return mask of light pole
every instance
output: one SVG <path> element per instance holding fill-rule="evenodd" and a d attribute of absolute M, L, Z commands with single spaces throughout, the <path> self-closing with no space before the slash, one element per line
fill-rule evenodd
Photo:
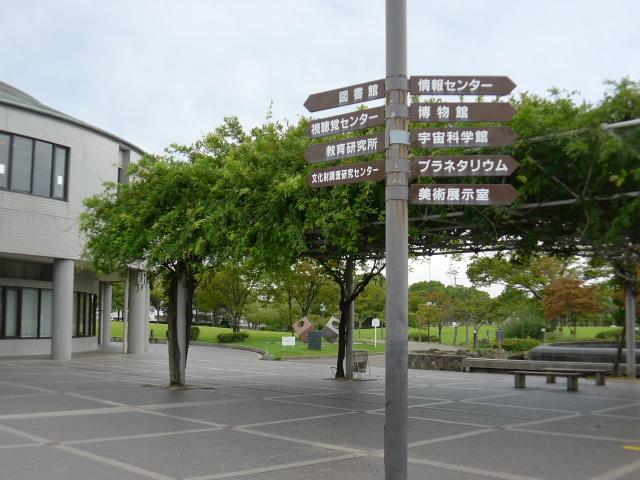
<path fill-rule="evenodd" d="M 321 313 L 323 321 L 324 324 L 325 316 L 325 315 L 327 308 L 324 303 L 321 303 L 320 308 Z"/>

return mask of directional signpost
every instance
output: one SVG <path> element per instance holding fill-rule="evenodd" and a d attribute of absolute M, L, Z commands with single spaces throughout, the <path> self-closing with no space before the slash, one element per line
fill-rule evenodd
<path fill-rule="evenodd" d="M 409 80 L 407 72 L 406 0 L 386 0 L 386 78 L 310 95 L 303 105 L 312 112 L 385 98 L 385 105 L 310 121 L 309 136 L 315 139 L 385 125 L 385 133 L 314 144 L 305 149 L 304 156 L 309 163 L 327 162 L 384 152 L 386 160 L 339 165 L 311 170 L 306 181 L 311 188 L 335 186 L 366 181 L 386 180 L 385 196 L 386 214 L 386 318 L 388 330 L 385 357 L 385 410 L 384 459 L 386 480 L 407 480 L 408 418 L 408 364 L 407 343 L 408 309 L 408 204 L 429 205 L 485 206 L 508 205 L 517 200 L 518 192 L 509 184 L 409 184 L 410 177 L 507 177 L 519 167 L 518 163 L 509 155 L 465 155 L 409 157 L 409 147 L 420 149 L 501 147 L 512 144 L 519 137 L 509 126 L 477 126 L 408 129 L 409 121 L 420 123 L 497 122 L 510 121 L 516 113 L 514 108 L 506 102 L 416 103 L 407 108 L 409 95 L 437 97 L 447 95 L 501 96 L 509 94 L 516 86 L 507 76 L 412 76 Z M 350 344 L 347 340 L 346 369 L 348 377 L 350 370 Z"/>
<path fill-rule="evenodd" d="M 340 134 L 363 129 L 367 129 L 371 127 L 384 125 L 385 120 L 384 107 L 373 108 L 325 118 L 312 120 L 309 126 L 308 132 L 311 138 L 318 138 L 330 135 Z"/>
<path fill-rule="evenodd" d="M 409 89 L 411 95 L 508 95 L 516 86 L 509 77 L 503 76 L 411 76 L 409 83 Z"/>
<path fill-rule="evenodd" d="M 500 176 L 509 176 L 518 168 L 519 164 L 509 155 L 469 155 L 465 156 L 435 156 L 415 157 L 411 158 L 411 174 L 415 177 L 469 177 Z"/>
<path fill-rule="evenodd" d="M 515 108 L 511 104 L 503 102 L 481 103 L 415 103 L 410 106 L 410 120 L 416 122 L 471 122 L 484 121 L 491 122 L 508 121 L 512 119 L 516 112 Z"/>

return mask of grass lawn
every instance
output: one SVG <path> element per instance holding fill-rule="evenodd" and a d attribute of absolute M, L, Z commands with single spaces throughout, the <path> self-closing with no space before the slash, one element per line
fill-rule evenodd
<path fill-rule="evenodd" d="M 303 356 L 318 356 L 337 355 L 337 343 L 331 344 L 323 340 L 321 350 L 310 350 L 305 343 L 297 339 L 295 347 L 282 347 L 281 338 L 290 334 L 284 332 L 262 331 L 249 330 L 249 338 L 245 341 L 237 344 L 261 349 L 276 357 Z M 378 328 L 376 333 L 378 345 L 374 348 L 374 329 L 356 329 L 354 336 L 355 349 L 364 350 L 374 353 L 381 353 L 385 351 L 384 340 L 386 333 L 386 328 Z M 230 328 L 199 326 L 200 334 L 198 341 L 213 343 L 218 343 L 217 334 L 231 332 Z M 598 332 L 609 329 L 611 327 L 578 327 L 577 334 L 575 338 L 569 336 L 569 330 L 565 329 L 565 341 L 593 339 Z M 166 339 L 167 325 L 150 322 L 150 328 L 154 337 Z M 478 339 L 488 338 L 495 341 L 496 326 L 482 326 L 479 330 Z M 442 340 L 444 344 L 453 345 L 454 333 L 454 327 L 444 327 L 442 331 Z M 456 345 L 467 346 L 466 327 L 458 327 Z M 112 335 L 116 337 L 122 337 L 123 323 L 113 321 L 112 326 Z M 469 346 L 473 340 L 473 330 L 469 327 Z M 423 326 L 422 331 L 423 338 L 427 338 L 427 328 Z M 433 336 L 437 335 L 437 328 L 432 327 L 430 334 Z M 410 328 L 410 332 L 418 332 L 418 328 Z"/>

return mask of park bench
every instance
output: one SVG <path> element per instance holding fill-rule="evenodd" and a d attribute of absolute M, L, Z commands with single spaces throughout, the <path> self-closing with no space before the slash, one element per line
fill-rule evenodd
<path fill-rule="evenodd" d="M 581 373 L 585 376 L 590 375 L 594 375 L 597 383 L 594 384 L 604 386 L 606 383 L 606 375 L 612 373 L 610 369 L 596 369 L 564 368 L 545 368 L 544 370 L 549 372 L 574 373 Z M 547 383 L 555 383 L 555 375 L 549 374 L 547 377 Z"/>
<path fill-rule="evenodd" d="M 539 371 L 522 370 L 518 371 L 510 371 L 509 373 L 514 375 L 514 388 L 520 388 L 524 389 L 526 386 L 526 375 L 539 376 L 543 376 L 547 377 L 547 383 L 555 383 L 555 377 L 563 377 L 567 378 L 567 391 L 578 391 L 578 378 L 586 375 L 586 373 L 578 372 L 563 372 L 556 370 Z M 553 381 L 549 380 L 553 377 Z"/>

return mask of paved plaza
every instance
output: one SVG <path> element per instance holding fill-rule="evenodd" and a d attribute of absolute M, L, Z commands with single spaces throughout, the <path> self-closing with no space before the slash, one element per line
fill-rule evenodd
<path fill-rule="evenodd" d="M 375 366 L 366 381 L 340 382 L 330 379 L 329 365 L 322 363 L 263 361 L 254 353 L 221 348 L 191 347 L 188 369 L 189 389 L 166 389 L 168 375 L 166 345 L 154 345 L 151 352 L 142 356 L 122 355 L 115 351 L 76 355 L 70 363 L 39 359 L 0 359 L 0 480 L 45 480 L 180 479 L 295 480 L 383 479 L 384 369 Z M 580 380 L 580 392 L 567 392 L 563 381 L 546 385 L 544 378 L 529 377 L 527 390 L 515 390 L 509 375 L 410 370 L 409 475 L 411 479 L 456 480 L 506 479 L 511 480 L 555 479 L 562 480 L 632 480 L 640 477 L 640 383 L 611 379 L 603 388 L 590 379 Z"/>

